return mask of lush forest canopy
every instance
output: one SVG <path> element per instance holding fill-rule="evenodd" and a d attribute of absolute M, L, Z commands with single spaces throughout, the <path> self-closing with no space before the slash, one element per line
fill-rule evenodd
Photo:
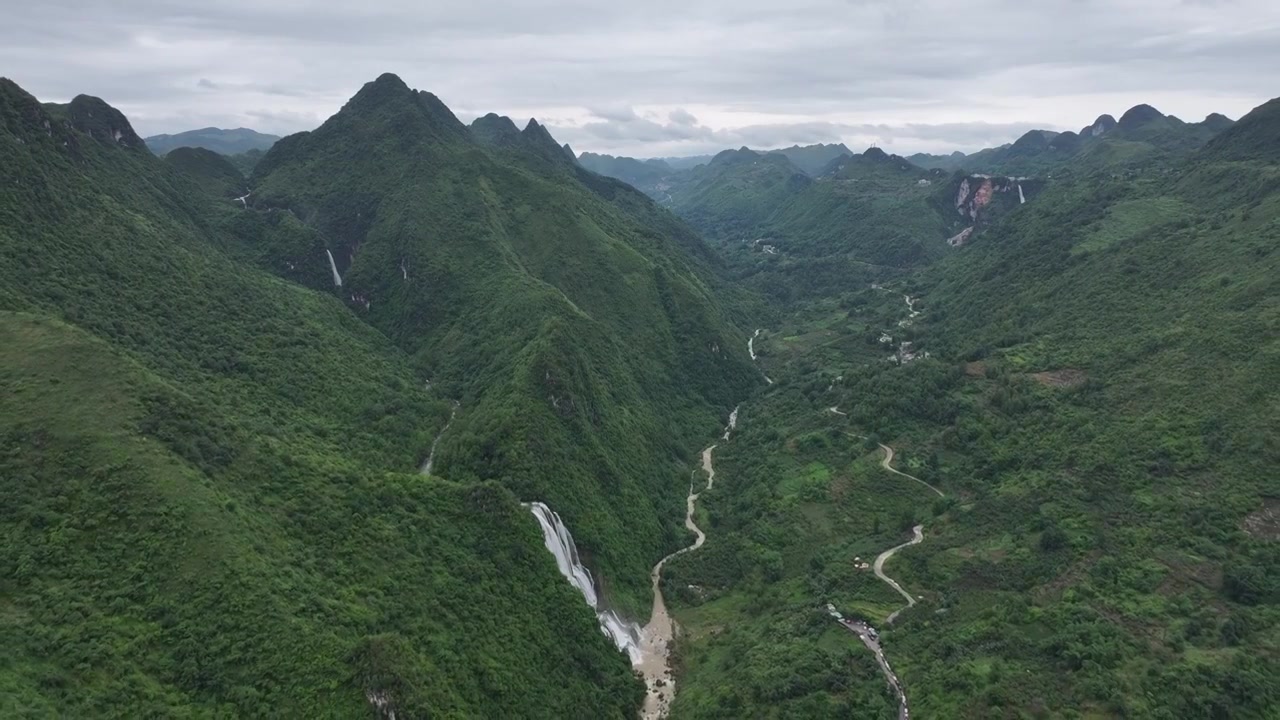
<path fill-rule="evenodd" d="M 831 145 L 766 152 L 728 150 L 699 164 L 573 154 L 541 125 L 488 114 L 465 126 L 437 97 L 382 75 L 321 126 L 257 149 L 181 147 L 158 159 L 120 113 L 95 97 L 47 105 L 0 79 L 0 529 L 7 550 L 0 558 L 0 715 L 7 717 L 359 717 L 394 710 L 398 717 L 634 717 L 646 691 L 547 552 L 524 501 L 545 501 L 563 516 L 611 606 L 634 620 L 649 616 L 649 568 L 690 539 L 681 522 L 695 458 L 740 403 L 738 430 L 715 448 L 716 484 L 697 504 L 707 544 L 668 563 L 661 584 L 678 624 L 674 718 L 892 718 L 899 710 L 870 651 L 823 608 L 874 623 L 916 717 L 1275 718 L 1280 665 L 1280 100 L 1233 122 L 1217 115 L 1189 124 L 1144 105 L 1068 134 L 1030 133 L 1010 145 L 965 156 L 904 157 Z M 904 599 L 867 566 L 921 526 L 923 537 L 883 566 L 918 601 L 887 624 Z M 885 470 L 884 443 L 896 468 L 939 490 Z M 434 446 L 431 476 L 417 471 Z"/>

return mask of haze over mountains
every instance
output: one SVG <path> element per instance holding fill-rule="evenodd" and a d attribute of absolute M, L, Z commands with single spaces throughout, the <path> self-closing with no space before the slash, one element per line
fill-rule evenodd
<path fill-rule="evenodd" d="M 1027 717 L 1271 718 L 1280 703 L 1280 300 L 1280 99 L 1240 117 L 1185 122 L 1142 104 L 1069 133 L 1029 132 L 1007 145 L 960 156 L 907 156 L 830 144 L 649 160 L 574 152 L 542 124 L 486 113 L 465 125 L 438 96 L 383 73 L 315 129 L 276 139 L 234 130 L 140 139 L 125 115 L 95 96 L 50 105 L 0 78 L 0 531 L 9 549 L 0 564 L 0 716 L 636 718 L 648 698 L 672 718 Z M 649 687 L 599 626 L 597 609 L 639 628 L 651 617 L 657 587 L 679 631 L 651 658 L 671 672 Z M 565 532 L 554 557 L 528 504 L 553 510 Z"/>

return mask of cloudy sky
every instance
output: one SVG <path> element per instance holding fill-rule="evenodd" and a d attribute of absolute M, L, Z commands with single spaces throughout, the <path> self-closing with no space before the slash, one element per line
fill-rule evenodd
<path fill-rule="evenodd" d="M 842 141 L 857 151 L 873 142 L 893 152 L 970 150 L 1010 141 L 1029 128 L 1078 129 L 1105 111 L 1117 115 L 1140 101 L 1192 121 L 1216 110 L 1235 117 L 1280 92 L 1280 0 L 643 0 L 510 0 L 363 0 L 339 2 L 300 0 L 0 0 L 0 71 L 45 101 L 64 101 L 78 93 L 98 95 L 125 112 L 143 135 L 209 126 L 246 127 L 279 134 L 315 127 L 367 81 L 388 70 L 442 98 L 464 121 L 491 110 L 522 120 L 536 116 L 576 149 L 642 156 L 695 155 L 741 145 L 760 147 Z"/>

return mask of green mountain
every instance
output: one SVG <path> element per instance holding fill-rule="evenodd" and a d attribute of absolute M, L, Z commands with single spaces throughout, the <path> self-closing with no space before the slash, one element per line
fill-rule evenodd
<path fill-rule="evenodd" d="M 693 452 L 756 381 L 717 278 L 697 237 L 634 190 L 584 171 L 544 131 L 527 130 L 528 147 L 509 151 L 483 145 L 438 100 L 387 75 L 368 85 L 320 129 L 280 140 L 259 163 L 242 198 L 235 168 L 211 152 L 181 151 L 160 160 L 145 152 L 123 116 L 91 97 L 45 107 L 8 80 L 0 81 L 0 296 L 3 500 L 0 527 L 12 548 L 0 585 L 5 613 L 0 680 L 8 716 L 193 715 L 259 716 L 287 708 L 309 716 L 351 717 L 381 705 L 407 717 L 632 717 L 644 691 L 574 589 L 560 575 L 523 500 L 544 500 L 562 514 L 615 606 L 639 618 L 648 614 L 648 567 L 684 539 L 678 525 Z M 438 438 L 432 478 L 417 468 Z"/>
<path fill-rule="evenodd" d="M 842 142 L 831 144 L 818 144 L 805 146 L 793 145 L 792 147 L 766 151 L 783 155 L 797 167 L 810 176 L 816 176 L 822 173 L 830 164 L 834 160 L 841 157 L 846 157 L 854 155 Z"/>
<path fill-rule="evenodd" d="M 1276 164 L 1280 162 L 1280 99 L 1274 99 L 1255 109 L 1240 119 L 1229 132 L 1223 132 L 1208 142 L 1199 157 L 1220 161 L 1257 162 Z M 1211 125 L 1218 124 L 1211 115 L 1204 123 Z"/>
<path fill-rule="evenodd" d="M 436 465 L 443 476 L 459 480 L 502 479 L 521 499 L 545 501 L 558 511 L 614 590 L 614 603 L 647 616 L 647 572 L 653 561 L 683 538 L 670 519 L 679 518 L 685 461 L 757 379 L 744 352 L 745 334 L 731 328 L 701 242 L 639 193 L 585 171 L 534 121 L 505 145 L 483 142 L 430 93 L 413 91 L 389 74 L 366 86 L 337 114 L 315 131 L 285 138 L 256 166 L 250 208 L 303 218 L 323 245 L 319 253 L 288 238 L 265 246 L 264 266 L 317 288 L 333 291 L 326 252 L 331 253 L 343 284 L 336 290 L 354 311 L 406 351 L 435 388 L 462 403 L 458 418 L 439 446 Z"/>
<path fill-rule="evenodd" d="M 806 175 L 819 176 L 835 159 L 853 154 L 842 144 L 818 144 L 763 151 L 754 151 L 743 148 L 738 151 L 726 151 L 714 156 L 705 156 L 640 160 L 634 158 L 595 154 L 590 152 L 582 153 L 578 160 L 583 167 L 601 175 L 618 179 L 635 187 L 659 202 L 679 209 L 688 205 L 702 205 L 702 200 L 686 203 L 685 194 L 700 193 L 700 189 L 716 182 L 731 164 L 736 168 L 731 174 L 741 171 L 744 167 L 733 162 L 733 158 L 744 157 L 743 151 L 757 155 L 779 156 L 786 159 L 789 164 L 772 160 L 766 172 L 779 172 L 789 177 L 797 170 Z M 772 182 L 759 172 L 752 179 L 740 178 L 747 185 Z"/>
<path fill-rule="evenodd" d="M 202 148 L 226 155 L 235 155 L 252 151 L 265 151 L 280 139 L 279 136 L 261 133 L 247 128 L 224 129 L 211 127 L 172 134 L 161 134 L 145 138 L 146 146 L 154 153 L 162 156 L 177 148 L 184 147 Z"/>
<path fill-rule="evenodd" d="M 1118 121 L 1106 113 L 1078 133 L 1031 130 L 1011 144 L 982 150 L 966 156 L 956 153 L 944 156 L 921 154 L 909 158 L 914 162 L 928 168 L 1008 175 L 1028 175 L 1043 176 L 1058 172 L 1081 173 L 1104 172 L 1143 172 L 1166 171 L 1181 158 L 1233 124 L 1231 120 L 1217 113 L 1211 114 L 1200 123 L 1188 123 L 1143 104 L 1126 111 Z"/>
<path fill-rule="evenodd" d="M 584 152 L 578 156 L 579 163 L 586 169 L 601 175 L 621 180 L 657 199 L 662 198 L 662 185 L 666 179 L 677 172 L 663 160 L 653 159 L 645 160 Z"/>
<path fill-rule="evenodd" d="M 236 198 L 247 195 L 248 190 L 244 173 L 228 158 L 212 151 L 201 148 L 179 147 L 164 156 L 164 163 L 189 179 L 201 185 L 205 194 L 215 198 Z"/>
<path fill-rule="evenodd" d="M 726 150 L 716 155 L 708 164 L 695 167 L 673 182 L 670 191 L 669 206 L 705 235 L 714 239 L 737 237 L 759 226 L 775 208 L 785 205 L 790 198 L 814 182 L 782 154 L 760 153 L 744 147 L 737 150 Z"/>
<path fill-rule="evenodd" d="M 869 651 L 827 615 L 826 603 L 879 628 L 880 646 L 905 690 L 911 717 L 1271 717 L 1280 702 L 1280 545 L 1274 468 L 1280 467 L 1280 165 L 1273 151 L 1279 120 L 1272 100 L 1197 150 L 1172 160 L 1167 173 L 1056 172 L 1026 204 L 995 188 L 1001 178 L 964 177 L 970 203 L 976 180 L 992 180 L 992 200 L 1002 206 L 968 242 L 906 272 L 898 267 L 849 274 L 839 291 L 805 295 L 794 287 L 792 300 L 753 345 L 775 385 L 742 406 L 737 437 L 716 450 L 717 487 L 732 482 L 732 493 L 705 495 L 705 547 L 671 561 L 664 583 L 688 638 L 678 649 L 685 669 L 672 717 L 902 717 Z M 880 442 L 894 449 L 892 468 L 913 478 L 886 472 Z M 874 564 L 901 586 L 910 599 L 877 577 Z M 882 563 L 875 558 L 918 535 Z M 813 283 L 813 274 L 789 278 L 799 286 Z"/>

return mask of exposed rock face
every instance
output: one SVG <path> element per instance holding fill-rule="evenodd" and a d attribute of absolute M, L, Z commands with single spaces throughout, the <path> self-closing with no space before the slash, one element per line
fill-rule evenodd
<path fill-rule="evenodd" d="M 1112 116 L 1108 114 L 1103 114 L 1096 119 L 1093 124 L 1082 129 L 1080 133 L 1081 136 L 1098 137 L 1110 131 L 1116 127 L 1117 123 L 1116 119 Z"/>
<path fill-rule="evenodd" d="M 973 226 L 969 226 L 960 232 L 947 240 L 947 244 L 952 247 L 961 247 L 969 240 L 975 229 Z"/>
<path fill-rule="evenodd" d="M 964 178 L 961 183 L 955 201 L 955 206 L 959 214 L 963 215 L 966 214 L 964 208 L 969 196 L 970 188 L 969 178 Z"/>
<path fill-rule="evenodd" d="M 123 114 L 99 98 L 79 94 L 67 107 L 67 116 L 72 126 L 102 143 L 115 144 L 134 149 L 145 148 L 145 144 L 135 132 Z"/>
<path fill-rule="evenodd" d="M 990 204 L 994 192 L 998 191 L 1005 192 L 1013 188 L 1016 180 L 1009 178 L 992 178 L 988 176 L 974 175 L 962 180 L 957 193 L 955 204 L 958 214 L 976 221 L 984 208 Z"/>

